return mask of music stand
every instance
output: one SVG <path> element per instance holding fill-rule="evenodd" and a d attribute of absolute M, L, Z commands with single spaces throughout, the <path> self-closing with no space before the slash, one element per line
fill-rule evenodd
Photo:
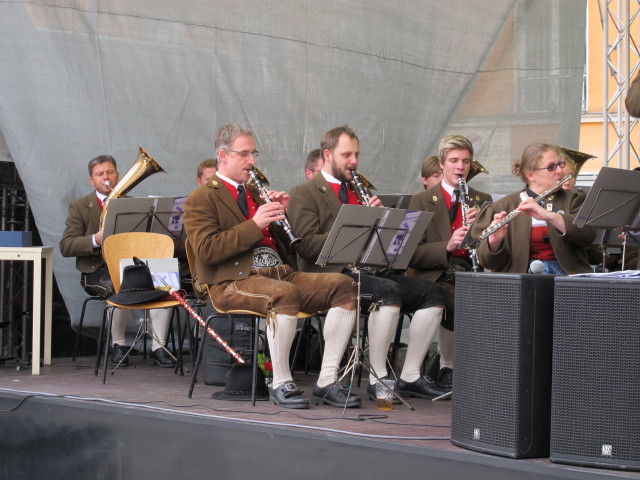
<path fill-rule="evenodd" d="M 405 209 L 409 207 L 410 199 L 411 201 L 412 195 L 410 194 L 379 194 L 378 197 L 381 201 L 384 207 L 393 208 Z"/>
<path fill-rule="evenodd" d="M 362 268 L 395 269 L 405 270 L 434 213 L 430 212 L 387 208 L 383 207 L 374 208 L 356 205 L 343 205 L 324 244 L 316 264 L 322 266 L 347 266 L 357 277 L 356 342 L 353 355 L 353 364 L 345 369 L 345 376 L 351 368 L 351 381 L 349 387 L 349 394 L 352 387 L 356 366 L 364 366 L 360 356 L 360 313 L 361 285 L 360 280 Z M 396 393 L 397 397 L 410 409 L 415 409 Z M 367 368 L 379 382 L 380 380 L 373 368 Z"/>
<path fill-rule="evenodd" d="M 152 197 L 130 198 L 114 198 L 109 200 L 108 208 L 105 219 L 103 231 L 103 239 L 114 234 L 128 232 L 149 232 L 169 235 L 173 240 L 182 240 L 183 234 L 182 218 L 186 196 L 178 197 Z"/>
<path fill-rule="evenodd" d="M 622 270 L 624 270 L 624 261 L 628 232 L 640 229 L 640 172 L 607 167 L 603 167 L 586 197 L 574 221 L 577 226 L 582 227 L 586 225 L 608 229 L 619 228 L 626 233 L 623 243 Z"/>

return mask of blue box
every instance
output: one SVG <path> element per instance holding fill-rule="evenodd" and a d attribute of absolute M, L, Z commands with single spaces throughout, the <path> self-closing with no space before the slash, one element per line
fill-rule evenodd
<path fill-rule="evenodd" d="M 0 247 L 32 247 L 32 232 L 28 231 L 0 231 Z"/>

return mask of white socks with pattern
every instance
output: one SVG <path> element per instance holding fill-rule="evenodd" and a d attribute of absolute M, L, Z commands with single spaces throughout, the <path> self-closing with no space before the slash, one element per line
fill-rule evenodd
<path fill-rule="evenodd" d="M 281 314 L 276 314 L 275 319 L 276 324 L 275 331 L 269 326 L 266 327 L 266 333 L 273 370 L 273 379 L 272 388 L 276 388 L 288 381 L 292 381 L 292 377 L 289 365 L 289 359 L 290 351 L 296 331 L 298 317 Z"/>
<path fill-rule="evenodd" d="M 406 356 L 402 372 L 400 378 L 409 383 L 417 381 L 420 377 L 421 369 L 425 356 L 435 336 L 441 321 L 443 311 L 443 307 L 431 307 L 426 309 L 416 310 L 410 323 L 408 345 Z"/>
<path fill-rule="evenodd" d="M 321 371 L 317 383 L 317 387 L 324 387 L 333 383 L 336 381 L 338 368 L 349 340 L 352 334 L 356 316 L 356 310 L 346 310 L 338 307 L 334 307 L 329 310 L 324 321 L 323 334 L 325 342 Z"/>
<path fill-rule="evenodd" d="M 370 372 L 369 381 L 372 385 L 376 383 L 376 378 L 373 374 L 373 371 L 380 378 L 387 377 L 387 368 L 386 361 L 390 345 L 394 337 L 399 317 L 400 308 L 396 306 L 382 306 L 370 313 L 368 323 L 368 331 L 369 359 L 372 372 Z"/>

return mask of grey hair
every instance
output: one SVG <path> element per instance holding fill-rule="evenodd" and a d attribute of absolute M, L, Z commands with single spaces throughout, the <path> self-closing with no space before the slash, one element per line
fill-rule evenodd
<path fill-rule="evenodd" d="M 253 137 L 252 131 L 242 124 L 234 123 L 232 124 L 228 124 L 219 128 L 214 132 L 213 139 L 216 157 L 219 159 L 219 152 L 222 150 L 228 150 L 237 138 L 248 135 Z"/>

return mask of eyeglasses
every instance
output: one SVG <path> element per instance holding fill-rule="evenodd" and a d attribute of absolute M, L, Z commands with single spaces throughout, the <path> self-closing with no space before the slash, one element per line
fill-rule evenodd
<path fill-rule="evenodd" d="M 251 151 L 237 151 L 229 149 L 225 149 L 226 151 L 235 153 L 239 155 L 240 157 L 245 159 L 252 155 L 255 159 L 259 156 L 259 152 L 257 150 Z"/>
<path fill-rule="evenodd" d="M 561 161 L 556 163 L 548 165 L 544 167 L 536 168 L 533 170 L 546 170 L 550 172 L 554 172 L 558 167 L 563 168 L 566 166 L 566 161 Z"/>

